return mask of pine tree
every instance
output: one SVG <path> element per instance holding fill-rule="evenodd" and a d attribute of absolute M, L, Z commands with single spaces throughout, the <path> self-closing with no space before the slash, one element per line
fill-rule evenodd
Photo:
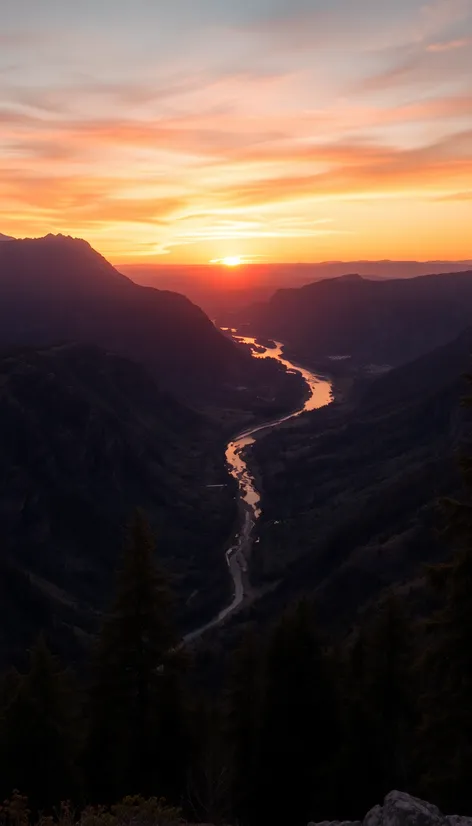
<path fill-rule="evenodd" d="M 365 680 L 367 661 L 365 631 L 363 624 L 356 632 L 353 640 L 346 645 L 341 658 L 339 670 L 340 674 L 339 686 L 342 714 L 341 718 L 342 734 L 342 747 L 340 755 L 339 770 L 342 792 L 339 799 L 342 804 L 335 814 L 340 818 L 348 817 L 360 818 L 370 809 L 377 797 L 378 785 L 376 759 L 376 736 L 371 711 L 366 701 Z"/>
<path fill-rule="evenodd" d="M 412 632 L 401 603 L 396 597 L 390 595 L 377 605 L 373 616 L 363 622 L 352 645 L 347 672 L 342 687 L 344 714 L 343 737 L 343 757 L 340 768 L 344 786 L 342 796 L 346 809 L 340 815 L 350 812 L 355 816 L 360 816 L 393 788 L 409 789 L 412 781 L 411 757 L 412 747 L 412 732 L 415 722 L 414 693 L 412 689 Z"/>
<path fill-rule="evenodd" d="M 2 762 L 2 790 L 5 796 L 10 795 L 15 788 L 27 796 L 33 809 L 49 809 L 76 794 L 78 789 L 78 781 L 76 765 L 77 747 L 74 724 L 74 698 L 69 677 L 49 650 L 42 636 L 31 651 L 29 671 L 26 675 L 9 681 L 8 701 L 3 714 Z"/>
<path fill-rule="evenodd" d="M 172 736 L 168 725 L 165 737 L 161 739 L 167 720 L 163 700 L 171 678 L 169 672 L 175 657 L 176 637 L 171 618 L 171 600 L 167 581 L 154 562 L 154 542 L 148 525 L 142 513 L 138 512 L 132 521 L 125 546 L 122 564 L 117 576 L 116 595 L 112 608 L 103 625 L 94 664 L 94 683 L 91 694 L 91 722 L 87 753 L 87 766 L 92 798 L 101 802 L 113 801 L 127 794 L 163 795 L 160 771 L 166 762 L 166 749 Z"/>
<path fill-rule="evenodd" d="M 261 663 L 263 648 L 260 639 L 250 630 L 234 654 L 230 666 L 230 676 L 226 698 L 226 733 L 231 755 L 231 787 L 232 809 L 239 822 L 244 824 L 252 821 L 254 814 L 255 795 L 257 786 L 258 753 L 260 736 L 261 694 Z"/>
<path fill-rule="evenodd" d="M 303 825 L 310 820 L 320 820 L 330 815 L 333 800 L 336 796 L 337 775 L 333 770 L 333 759 L 338 747 L 337 716 L 334 687 L 330 679 L 327 663 L 315 631 L 313 613 L 309 604 L 303 601 L 293 610 L 286 614 L 276 628 L 270 641 L 265 671 L 265 685 L 263 698 L 258 792 L 259 798 L 259 819 L 263 816 L 272 823 Z"/>
<path fill-rule="evenodd" d="M 231 821 L 231 809 L 230 805 L 231 779 L 229 754 L 224 735 L 224 722 L 222 709 L 216 698 L 206 697 L 198 700 L 194 713 L 194 744 L 193 757 L 188 779 L 188 802 L 191 821 L 215 824 L 226 824 Z"/>
<path fill-rule="evenodd" d="M 177 804 L 182 805 L 182 797 L 186 788 L 192 747 L 189 704 L 186 694 L 186 687 L 184 681 L 184 671 L 186 664 L 184 657 L 174 653 L 167 661 L 160 682 L 158 728 L 159 745 L 158 764 L 159 792 L 165 799 Z"/>

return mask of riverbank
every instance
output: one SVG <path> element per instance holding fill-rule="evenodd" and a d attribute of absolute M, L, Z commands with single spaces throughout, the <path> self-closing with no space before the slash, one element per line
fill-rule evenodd
<path fill-rule="evenodd" d="M 223 623 L 247 602 L 252 590 L 248 570 L 256 526 L 261 514 L 262 479 L 257 467 L 252 460 L 252 445 L 275 428 L 281 427 L 308 412 L 325 406 L 333 402 L 333 389 L 331 381 L 287 359 L 281 342 L 266 342 L 272 346 L 264 348 L 253 338 L 234 335 L 235 340 L 250 348 L 253 358 L 273 358 L 290 373 L 297 374 L 304 380 L 307 390 L 302 406 L 266 422 L 256 424 L 244 430 L 228 442 L 226 450 L 226 460 L 230 475 L 236 480 L 238 487 L 238 511 L 240 515 L 240 528 L 226 554 L 227 563 L 233 582 L 233 598 L 229 605 L 221 610 L 216 617 L 186 635 L 184 642 L 189 643 L 197 639 L 207 631 Z"/>

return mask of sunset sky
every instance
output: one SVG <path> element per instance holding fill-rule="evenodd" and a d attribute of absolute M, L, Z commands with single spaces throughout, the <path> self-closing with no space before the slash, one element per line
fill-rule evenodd
<path fill-rule="evenodd" d="M 202 262 L 234 255 L 261 262 L 372 258 L 472 258 L 472 0 L 213 0 L 0 0 L 0 232 L 21 237 L 56 232 L 82 236 L 113 261 Z"/>

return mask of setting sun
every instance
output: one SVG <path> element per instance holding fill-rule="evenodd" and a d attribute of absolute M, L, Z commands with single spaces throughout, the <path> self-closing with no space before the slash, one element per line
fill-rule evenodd
<path fill-rule="evenodd" d="M 230 256 L 222 259 L 222 264 L 227 267 L 236 267 L 240 265 L 241 263 L 241 258 L 237 256 Z"/>

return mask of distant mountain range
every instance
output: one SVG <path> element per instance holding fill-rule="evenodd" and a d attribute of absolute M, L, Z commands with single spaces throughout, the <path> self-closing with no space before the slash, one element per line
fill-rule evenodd
<path fill-rule="evenodd" d="M 176 290 L 183 293 L 200 306 L 223 326 L 231 326 L 230 317 L 235 308 L 241 309 L 254 302 L 268 300 L 275 291 L 282 287 L 299 287 L 322 279 L 333 278 L 350 273 L 358 273 L 371 279 L 410 278 L 421 275 L 449 272 L 458 272 L 472 269 L 472 261 L 431 261 L 427 262 L 407 261 L 371 261 L 270 264 L 258 263 L 243 265 L 233 270 L 217 265 L 160 265 L 127 264 L 117 267 L 137 283 L 162 289 Z"/>
<path fill-rule="evenodd" d="M 269 287 L 274 289 L 284 286 L 302 286 L 315 280 L 337 277 L 354 272 L 372 279 L 410 278 L 421 275 L 436 274 L 453 271 L 458 272 L 472 269 L 472 259 L 453 261 L 433 260 L 429 261 L 387 260 L 332 261 L 297 264 L 293 263 L 268 264 L 264 263 L 243 264 L 230 274 L 226 273 L 226 288 L 225 285 L 225 270 L 221 266 L 200 264 L 196 265 L 136 264 L 117 265 L 117 269 L 139 283 L 163 289 L 181 289 L 185 287 L 223 289 L 234 286 L 235 291 L 239 289 L 238 284 L 241 280 L 245 286 Z"/>
<path fill-rule="evenodd" d="M 451 340 L 463 329 L 472 323 L 472 270 L 465 272 L 423 276 L 400 280 L 373 281 L 354 274 L 318 282 L 296 289 L 284 289 L 277 291 L 269 301 L 259 303 L 235 315 L 258 335 L 266 335 L 284 341 L 291 352 L 300 358 L 310 361 L 337 356 L 349 356 L 351 365 L 374 363 L 378 365 L 399 365 Z"/>

